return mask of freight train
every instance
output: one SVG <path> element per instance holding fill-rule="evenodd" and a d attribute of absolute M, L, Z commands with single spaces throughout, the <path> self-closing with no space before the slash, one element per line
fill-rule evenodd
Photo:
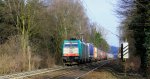
<path fill-rule="evenodd" d="M 86 43 L 76 39 L 74 40 L 64 40 L 62 50 L 63 48 L 62 52 L 63 62 L 65 65 L 71 65 L 76 64 L 87 63 L 97 61 L 103 60 L 107 59 L 107 53 L 99 49 L 92 44 L 90 43 Z"/>

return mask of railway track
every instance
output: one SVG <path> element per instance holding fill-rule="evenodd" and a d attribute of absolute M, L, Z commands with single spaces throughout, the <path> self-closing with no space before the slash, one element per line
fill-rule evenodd
<path fill-rule="evenodd" d="M 43 76 L 43 77 L 39 79 L 45 79 L 44 74 L 45 75 L 46 73 L 48 77 L 46 79 L 78 79 L 90 73 L 104 65 L 110 62 L 110 60 L 103 60 L 105 61 L 101 61 L 96 63 L 96 62 L 84 65 L 74 66 L 70 66 L 60 67 L 45 69 L 36 70 L 32 71 L 19 73 L 13 74 L 8 75 L 0 76 L 0 79 L 21 79 L 30 77 L 32 79 L 36 79 L 39 77 L 35 78 L 33 77 L 38 76 Z"/>
<path fill-rule="evenodd" d="M 78 76 L 79 77 L 73 78 L 75 79 L 79 79 L 91 73 L 104 65 L 110 62 L 111 61 L 106 61 L 102 63 L 97 66 L 94 67 L 96 68 L 93 68 L 87 72 Z"/>
<path fill-rule="evenodd" d="M 53 68 L 43 69 L 37 70 L 26 72 L 19 73 L 13 74 L 8 75 L 0 76 L 0 79 L 20 79 L 33 76 L 46 73 L 51 72 L 52 72 L 65 69 L 71 68 L 73 67 L 55 67 L 57 68 Z"/>
<path fill-rule="evenodd" d="M 90 63 L 85 65 L 81 65 L 73 68 L 62 70 L 51 73 L 49 73 L 39 76 L 32 78 L 33 79 L 79 79 L 91 73 L 97 69 L 110 62 L 109 60 L 105 61 L 101 61 L 97 63 L 96 62 L 94 63 Z"/>
<path fill-rule="evenodd" d="M 78 69 L 80 68 L 73 68 L 75 69 L 70 69 L 64 70 L 57 74 L 50 74 L 54 76 L 48 77 L 48 79 L 66 79 L 66 75 L 70 75 L 74 76 L 72 74 L 76 75 L 74 74 L 78 71 L 79 71 Z M 70 77 L 67 78 L 70 79 Z M 63 73 L 62 74 L 62 72 L 63 72 Z M 80 72 L 80 73 L 81 73 L 82 72 Z"/>

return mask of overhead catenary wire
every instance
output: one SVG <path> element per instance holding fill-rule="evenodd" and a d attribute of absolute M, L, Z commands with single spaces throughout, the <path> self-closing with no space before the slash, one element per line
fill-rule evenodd
<path fill-rule="evenodd" d="M 145 6 L 138 1 L 136 0 L 134 0 L 134 2 L 146 9 L 149 9 L 150 11 L 150 8 Z"/>

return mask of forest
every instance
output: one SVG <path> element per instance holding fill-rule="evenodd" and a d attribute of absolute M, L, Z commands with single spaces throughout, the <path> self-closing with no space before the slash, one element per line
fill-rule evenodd
<path fill-rule="evenodd" d="M 61 58 L 62 48 L 62 44 L 63 40 L 73 38 L 81 39 L 83 35 L 83 40 L 86 42 L 91 42 L 97 47 L 107 52 L 109 50 L 109 46 L 105 39 L 103 37 L 103 30 L 102 30 L 100 25 L 94 22 L 90 21 L 90 20 L 86 13 L 86 10 L 81 0 L 0 0 L 0 74 L 5 74 L 17 72 L 29 71 L 38 69 L 49 68 L 57 65 L 61 65 L 62 63 Z M 138 28 L 135 30 L 139 30 L 143 32 L 145 36 L 148 36 L 149 30 L 139 29 Z M 141 21 L 136 19 L 137 21 L 142 23 L 147 21 L 149 19 L 145 19 Z M 150 43 L 149 40 L 145 41 L 147 42 L 142 42 L 142 44 L 146 43 Z M 149 48 L 145 44 L 146 48 L 143 45 L 143 49 L 147 49 Z M 149 52 L 145 50 L 145 52 L 143 56 Z M 144 9 L 140 7 L 139 12 Z M 150 36 L 145 38 L 146 39 L 149 39 Z M 147 13 L 149 11 L 143 10 Z M 147 25 L 145 23 L 145 29 Z M 131 25 L 134 26 L 136 25 Z M 134 40 L 137 41 L 139 40 Z"/>
<path fill-rule="evenodd" d="M 120 27 L 119 26 L 120 31 L 121 41 L 126 41 L 126 39 L 129 43 L 130 58 L 135 58 L 133 57 L 138 56 L 140 58 L 139 61 L 137 60 L 140 64 L 140 68 L 139 72 L 144 76 L 146 77 L 147 76 L 150 74 L 150 1 L 148 0 L 119 0 L 119 2 L 118 7 L 116 11 L 118 16 L 122 21 Z"/>

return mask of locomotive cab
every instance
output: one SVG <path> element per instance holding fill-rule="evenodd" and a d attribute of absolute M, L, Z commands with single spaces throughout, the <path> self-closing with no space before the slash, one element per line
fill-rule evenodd
<path fill-rule="evenodd" d="M 79 58 L 79 48 L 80 44 L 79 46 L 80 41 L 78 40 L 65 40 L 63 46 L 63 55 L 62 53 L 63 57 L 63 62 L 66 64 L 78 64 Z"/>

